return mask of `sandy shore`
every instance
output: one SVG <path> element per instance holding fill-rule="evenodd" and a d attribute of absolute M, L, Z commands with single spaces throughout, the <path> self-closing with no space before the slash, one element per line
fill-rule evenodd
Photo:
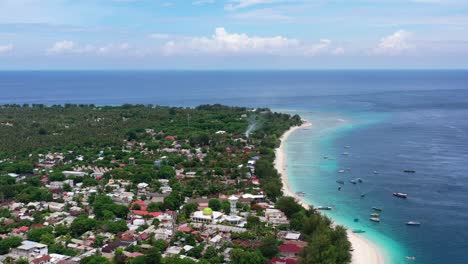
<path fill-rule="evenodd" d="M 384 264 L 385 260 L 384 256 L 378 247 L 362 236 L 354 233 L 348 230 L 348 237 L 354 250 L 352 253 L 352 264 Z M 294 131 L 306 128 L 313 125 L 309 122 L 305 122 L 303 125 L 294 127 L 285 132 L 280 139 L 282 143 L 279 148 L 276 149 L 275 167 L 281 175 L 284 195 L 293 197 L 306 209 L 311 207 L 299 196 L 291 189 L 288 181 L 287 170 L 285 146 L 284 143 L 287 139 Z"/>

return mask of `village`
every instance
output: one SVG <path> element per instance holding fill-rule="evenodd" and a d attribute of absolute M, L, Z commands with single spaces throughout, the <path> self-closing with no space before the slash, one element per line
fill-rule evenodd
<path fill-rule="evenodd" d="M 103 149 L 93 152 L 74 151 L 38 153 L 29 158 L 35 159 L 33 173 L 6 173 L 1 180 L 24 186 L 34 185 L 36 189 L 30 192 L 30 196 L 15 201 L 4 199 L 0 210 L 0 262 L 5 263 L 61 264 L 82 263 L 244 263 L 294 264 L 298 262 L 299 254 L 308 244 L 301 233 L 290 227 L 290 220 L 277 204 L 279 200 L 285 199 L 264 186 L 265 163 L 270 169 L 272 161 L 271 149 L 264 147 L 261 139 L 250 139 L 245 135 L 219 130 L 208 136 L 210 140 L 198 137 L 196 143 L 187 138 L 148 128 L 141 132 L 145 140 L 140 141 L 131 137 L 124 140 L 117 156 L 114 149 L 110 151 Z M 148 139 L 163 142 L 157 147 L 148 147 Z M 243 114 L 238 118 L 246 119 L 247 115 Z M 145 175 L 147 171 L 153 171 L 152 175 Z M 148 163 L 148 157 L 156 157 Z"/>

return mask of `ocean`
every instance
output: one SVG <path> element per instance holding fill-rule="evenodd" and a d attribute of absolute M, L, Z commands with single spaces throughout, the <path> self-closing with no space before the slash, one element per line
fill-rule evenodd
<path fill-rule="evenodd" d="M 0 73 L 0 104 L 13 103 L 41 103 L 45 104 L 88 103 L 99 105 L 117 105 L 125 103 L 138 103 L 159 105 L 192 106 L 211 103 L 269 108 L 298 114 L 313 123 L 312 127 L 294 132 L 286 142 L 289 180 L 294 191 L 304 191 L 306 200 L 316 205 L 333 206 L 328 215 L 339 223 L 353 229 L 365 229 L 364 236 L 384 248 L 391 263 L 408 263 L 404 256 L 416 256 L 414 263 L 467 263 L 466 250 L 468 246 L 468 125 L 468 71 L 7 71 Z M 380 224 L 368 221 L 373 206 L 382 207 Z M 408 199 L 400 199 L 392 196 L 393 191 L 408 193 Z M 422 222 L 420 227 L 405 226 L 405 222 L 412 220 Z M 336 182 L 339 178 L 345 182 L 340 192 Z M 361 178 L 363 183 L 351 184 L 349 180 Z M 405 173 L 407 169 L 417 172 Z"/>

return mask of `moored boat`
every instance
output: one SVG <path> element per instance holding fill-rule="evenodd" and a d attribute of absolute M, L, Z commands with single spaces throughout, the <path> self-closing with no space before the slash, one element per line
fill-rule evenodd
<path fill-rule="evenodd" d="M 315 208 L 318 210 L 332 210 L 332 207 L 330 206 L 319 206 Z"/>
<path fill-rule="evenodd" d="M 367 231 L 360 229 L 356 229 L 351 232 L 355 233 L 364 233 Z"/>
<path fill-rule="evenodd" d="M 401 198 L 406 199 L 408 195 L 409 194 L 404 193 L 396 192 L 394 193 L 393 194 L 393 195 L 399 198 Z"/>
<path fill-rule="evenodd" d="M 371 214 L 370 215 L 370 216 L 374 217 L 378 217 L 381 215 L 377 213 L 373 213 Z"/>
<path fill-rule="evenodd" d="M 303 196 L 307 193 L 303 192 L 297 192 L 295 193 L 299 196 Z"/>
<path fill-rule="evenodd" d="M 373 210 L 378 211 L 382 211 L 383 209 L 379 207 L 372 207 Z"/>
<path fill-rule="evenodd" d="M 406 222 L 406 225 L 415 226 L 419 226 L 422 224 L 420 222 L 414 221 L 413 221 Z"/>
<path fill-rule="evenodd" d="M 369 219 L 372 221 L 375 222 L 380 222 L 380 218 L 376 217 L 373 217 Z"/>
<path fill-rule="evenodd" d="M 337 173 L 344 173 L 346 171 L 342 169 L 337 171 L 339 172 Z"/>

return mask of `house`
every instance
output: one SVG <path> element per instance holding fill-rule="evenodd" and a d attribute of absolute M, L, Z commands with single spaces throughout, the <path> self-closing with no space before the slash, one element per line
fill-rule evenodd
<path fill-rule="evenodd" d="M 300 233 L 296 232 L 287 232 L 284 238 L 287 240 L 299 240 L 299 239 L 301 235 Z"/>
<path fill-rule="evenodd" d="M 31 263 L 36 264 L 46 264 L 51 263 L 51 257 L 48 255 L 45 255 L 38 257 L 34 259 L 33 259 Z"/>
<path fill-rule="evenodd" d="M 296 264 L 297 262 L 297 260 L 296 259 L 284 258 L 279 258 L 275 257 L 266 263 L 269 264 Z"/>
<path fill-rule="evenodd" d="M 19 258 L 21 257 L 28 258 L 35 258 L 39 256 L 47 255 L 48 253 L 48 246 L 44 244 L 39 243 L 27 240 L 24 240 L 21 245 L 16 248 L 12 248 L 11 254 Z"/>
<path fill-rule="evenodd" d="M 102 248 L 102 252 L 107 253 L 112 253 L 118 248 L 125 248 L 132 245 L 136 245 L 137 244 L 136 241 L 129 241 L 118 239 L 118 240 L 111 242 L 107 244 Z"/>
<path fill-rule="evenodd" d="M 289 221 L 283 212 L 277 209 L 266 209 L 265 212 L 265 216 L 268 222 L 272 224 L 272 225 L 289 224 Z"/>
<path fill-rule="evenodd" d="M 48 204 L 48 208 L 53 212 L 59 212 L 63 211 L 66 205 L 62 203 L 50 202 Z"/>
<path fill-rule="evenodd" d="M 70 176 L 79 177 L 83 177 L 88 174 L 86 172 L 78 171 L 64 171 L 62 172 L 66 177 Z"/>
<path fill-rule="evenodd" d="M 298 254 L 303 248 L 295 244 L 290 243 L 286 243 L 280 246 L 279 247 L 280 254 L 282 257 L 289 258 L 295 258 Z"/>

